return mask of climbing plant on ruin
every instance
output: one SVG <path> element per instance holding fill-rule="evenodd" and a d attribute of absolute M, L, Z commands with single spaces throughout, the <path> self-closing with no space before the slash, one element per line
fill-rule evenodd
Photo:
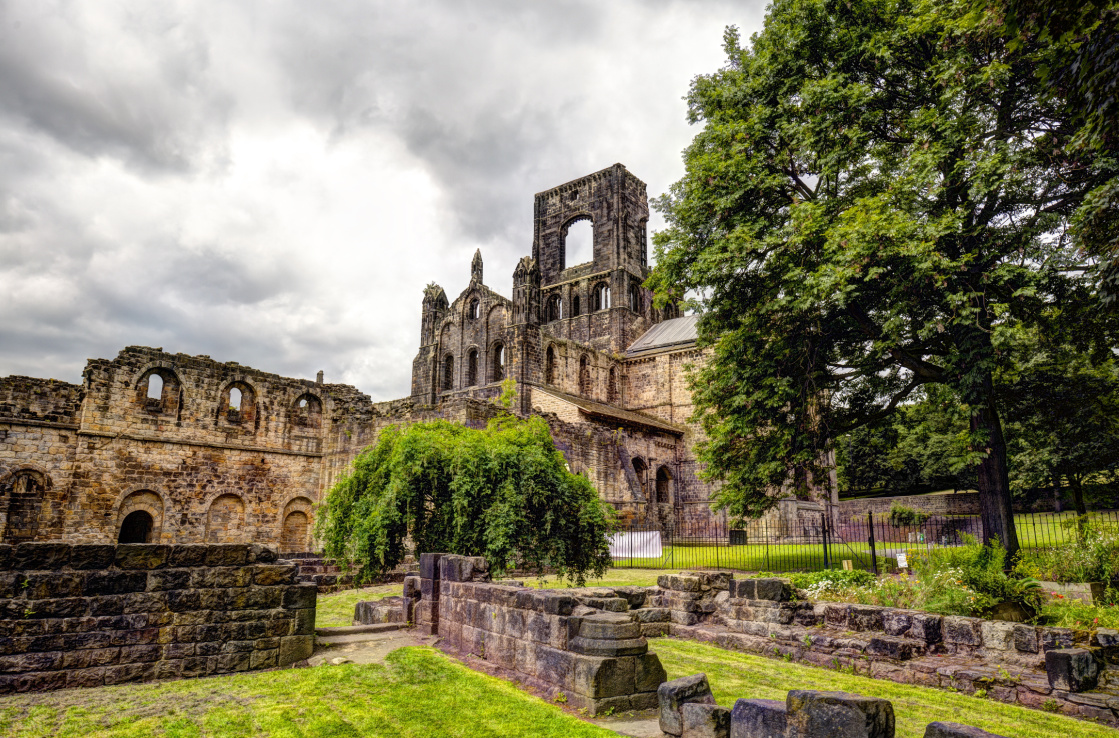
<path fill-rule="evenodd" d="M 506 416 L 491 420 L 486 429 L 474 429 L 442 420 L 388 428 L 382 432 L 377 443 L 358 455 L 349 471 L 329 490 L 317 514 L 316 531 L 328 556 L 359 566 L 367 575 L 387 571 L 403 561 L 408 538 L 417 553 L 438 552 L 485 556 L 497 572 L 515 565 L 535 570 L 548 566 L 581 584 L 587 574 L 601 575 L 610 563 L 607 537 L 614 527 L 612 509 L 600 500 L 588 477 L 570 473 L 543 419 Z"/>
<path fill-rule="evenodd" d="M 725 33 L 726 67 L 695 79 L 689 95 L 689 120 L 704 125 L 685 153 L 686 175 L 657 203 L 669 226 L 655 237 L 659 261 L 651 281 L 661 299 L 682 289 L 698 295 L 700 340 L 713 347 L 711 361 L 694 376 L 694 400 L 708 440 L 699 452 L 710 476 L 723 482 L 718 502 L 735 516 L 757 515 L 773 503 L 773 489 L 803 486 L 827 473 L 823 463 L 833 437 L 888 416 L 926 384 L 945 385 L 959 398 L 969 415 L 968 463 L 976 468 L 985 535 L 1016 551 L 1004 432 L 992 376 L 1013 357 L 996 349 L 991 336 L 998 325 L 1030 325 L 1073 300 L 1082 302 L 1077 338 L 1110 346 L 1112 336 L 1094 326 L 1101 310 L 1096 262 L 1074 249 L 1068 231 L 1084 199 L 1115 177 L 1119 164 L 1104 151 L 1078 145 L 1082 122 L 1039 71 L 1060 60 L 1055 44 L 1037 37 L 1009 41 L 965 0 L 775 0 L 761 30 L 745 47 L 733 27 Z"/>

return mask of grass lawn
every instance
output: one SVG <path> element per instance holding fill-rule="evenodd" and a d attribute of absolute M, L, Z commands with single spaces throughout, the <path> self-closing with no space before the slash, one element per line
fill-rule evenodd
<path fill-rule="evenodd" d="M 354 612 L 356 603 L 360 601 L 378 600 L 387 596 L 402 595 L 403 584 L 387 584 L 337 592 L 330 594 L 318 596 L 316 610 L 316 627 L 329 627 L 348 626 L 352 625 Z"/>
<path fill-rule="evenodd" d="M 1116 736 L 1115 729 L 1074 719 L 948 691 L 906 685 L 724 650 L 710 645 L 672 639 L 650 640 L 651 649 L 659 655 L 670 680 L 701 672 L 706 673 L 718 704 L 730 708 L 738 698 L 784 699 L 790 689 L 836 690 L 889 699 L 894 705 L 897 738 L 922 738 L 928 723 L 938 720 L 972 725 L 996 734 L 1024 738 L 1103 738 Z"/>
<path fill-rule="evenodd" d="M 169 738 L 296 736 L 321 738 L 370 736 L 432 738 L 459 736 L 477 736 L 605 738 L 616 734 L 581 721 L 501 680 L 471 671 L 429 648 L 404 648 L 389 654 L 386 665 L 349 664 L 140 685 L 128 685 L 0 697 L 0 735 L 18 738 L 53 736 L 60 738 L 92 738 L 165 736 Z"/>

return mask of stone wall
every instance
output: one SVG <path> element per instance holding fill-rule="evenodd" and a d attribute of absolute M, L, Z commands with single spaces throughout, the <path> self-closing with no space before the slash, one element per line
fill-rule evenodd
<path fill-rule="evenodd" d="M 0 692 L 29 691 L 209 675 L 284 666 L 309 657 L 313 648 L 316 598 L 316 586 L 296 583 L 296 566 L 276 559 L 275 551 L 255 545 L 124 545 L 25 543 L 0 546 Z"/>
<path fill-rule="evenodd" d="M 897 681 L 973 693 L 981 688 L 989 699 L 1049 709 L 1119 725 L 1119 632 L 1108 630 L 1084 631 L 864 605 L 796 600 L 789 584 L 781 579 L 734 580 L 727 573 L 686 572 L 662 577 L 646 599 L 670 609 L 671 635 L 709 641 L 724 647 Z"/>
<path fill-rule="evenodd" d="M 485 559 L 438 554 L 421 554 L 419 576 L 405 579 L 405 611 L 423 632 L 441 635 L 441 647 L 479 659 L 508 675 L 555 697 L 562 692 L 567 703 L 595 715 L 605 710 L 645 709 L 656 705 L 656 689 L 666 676 L 657 656 L 649 651 L 640 620 L 629 609 L 625 600 L 610 603 L 611 611 L 587 605 L 596 599 L 571 595 L 571 590 L 541 590 L 523 587 L 519 582 L 499 583 L 489 582 Z"/>
<path fill-rule="evenodd" d="M 837 506 L 837 515 L 841 520 L 865 516 L 867 512 L 873 512 L 875 516 L 887 516 L 891 508 L 895 504 L 932 515 L 980 515 L 978 492 L 961 492 L 953 494 L 938 494 L 840 500 Z"/>

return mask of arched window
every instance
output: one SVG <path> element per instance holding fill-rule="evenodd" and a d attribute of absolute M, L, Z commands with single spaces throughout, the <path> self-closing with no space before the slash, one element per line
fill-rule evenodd
<path fill-rule="evenodd" d="M 296 426 L 315 429 L 321 427 L 322 408 L 320 400 L 315 396 L 311 394 L 305 394 L 297 398 L 293 412 L 293 421 Z"/>
<path fill-rule="evenodd" d="M 246 383 L 238 381 L 230 384 L 225 391 L 219 409 L 219 416 L 223 415 L 228 422 L 236 424 L 251 424 L 254 419 L 255 409 L 255 394 L 252 388 Z"/>
<path fill-rule="evenodd" d="M 643 314 L 643 301 L 641 295 L 640 287 L 636 284 L 632 284 L 629 291 L 630 299 L 630 308 L 634 313 Z"/>
<path fill-rule="evenodd" d="M 593 226 L 590 220 L 584 216 L 579 219 L 568 224 L 564 230 L 564 267 L 568 268 L 580 264 L 593 261 Z"/>
<path fill-rule="evenodd" d="M 548 299 L 546 313 L 546 322 L 550 322 L 562 319 L 563 315 L 562 307 L 562 298 L 558 295 L 553 295 Z"/>
<path fill-rule="evenodd" d="M 207 515 L 206 542 L 211 543 L 240 543 L 249 541 L 244 525 L 245 519 L 245 505 L 242 499 L 237 495 L 229 493 L 220 495 L 212 501 Z"/>
<path fill-rule="evenodd" d="M 505 376 L 505 353 L 503 344 L 499 343 L 494 346 L 492 354 L 492 382 L 499 382 L 504 380 Z"/>
<path fill-rule="evenodd" d="M 49 486 L 49 478 L 35 470 L 24 469 L 14 473 L 9 482 L 0 485 L 0 501 L 6 502 L 7 524 L 0 529 L 1 539 L 8 544 L 34 540 L 38 536 L 40 515 L 44 501 L 45 493 Z"/>
<path fill-rule="evenodd" d="M 477 385 L 478 354 L 476 349 L 472 349 L 468 352 L 467 375 L 466 385 L 472 387 Z"/>
<path fill-rule="evenodd" d="M 580 358 L 579 371 L 579 392 L 585 395 L 589 395 L 591 391 L 591 378 L 588 357 L 585 355 Z"/>
<path fill-rule="evenodd" d="M 648 500 L 648 492 L 647 488 L 648 482 L 648 468 L 644 460 L 639 457 L 633 457 L 632 462 L 633 468 L 639 484 L 642 495 Z"/>
<path fill-rule="evenodd" d="M 577 294 L 572 297 L 572 304 L 571 317 L 579 317 L 581 310 L 581 305 L 580 296 Z"/>
<path fill-rule="evenodd" d="M 478 319 L 480 316 L 480 303 L 478 299 L 474 298 L 469 302 L 468 317 L 471 319 Z"/>
<path fill-rule="evenodd" d="M 555 384 L 555 362 L 556 360 L 554 346 L 549 346 L 546 351 L 545 366 L 545 383 L 550 385 Z"/>
<path fill-rule="evenodd" d="M 608 402 L 615 403 L 619 401 L 618 392 L 618 388 L 616 367 L 609 368 L 607 394 Z"/>
<path fill-rule="evenodd" d="M 662 504 L 668 504 L 672 502 L 671 497 L 672 475 L 666 466 L 661 466 L 657 468 L 656 479 L 656 502 Z"/>
<path fill-rule="evenodd" d="M 449 391 L 454 389 L 454 360 L 453 355 L 447 354 L 444 359 L 443 364 L 442 391 Z"/>
<path fill-rule="evenodd" d="M 304 552 L 308 550 L 307 539 L 307 534 L 309 527 L 308 515 L 302 511 L 293 511 L 286 516 L 284 520 L 281 534 L 280 551 L 285 553 L 296 552 Z"/>
<path fill-rule="evenodd" d="M 118 544 L 132 544 L 136 543 L 145 544 L 151 542 L 154 525 L 154 520 L 151 514 L 143 510 L 135 510 L 126 516 L 122 522 L 118 538 Z"/>
<path fill-rule="evenodd" d="M 148 371 L 140 379 L 137 385 L 138 404 L 146 411 L 155 414 L 174 414 L 177 410 L 180 384 L 174 372 L 168 369 L 156 368 Z"/>
<path fill-rule="evenodd" d="M 611 307 L 611 300 L 610 289 L 608 285 L 604 283 L 599 283 L 594 289 L 593 295 L 594 299 L 594 310 L 597 311 L 608 309 Z"/>

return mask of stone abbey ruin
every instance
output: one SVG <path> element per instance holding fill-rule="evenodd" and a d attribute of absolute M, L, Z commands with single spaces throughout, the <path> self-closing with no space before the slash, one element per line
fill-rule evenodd
<path fill-rule="evenodd" d="M 142 347 L 127 347 L 114 359 L 89 360 L 81 385 L 16 376 L 0 379 L 0 542 L 63 541 L 70 543 L 260 543 L 291 553 L 310 550 L 313 506 L 359 452 L 389 424 L 438 418 L 478 426 L 499 411 L 494 402 L 506 377 L 516 381 L 518 412 L 543 414 L 573 471 L 587 473 L 601 495 L 627 520 L 669 530 L 683 523 L 711 520 L 709 484 L 699 479 L 693 450 L 698 430 L 686 422 L 692 411 L 684 368 L 704 355 L 696 346 L 695 318 L 670 305 L 658 310 L 643 283 L 648 275 L 646 225 L 649 211 L 645 184 L 619 164 L 535 195 L 533 252 L 517 263 L 510 300 L 484 284 L 481 253 L 474 254 L 468 286 L 452 302 L 437 284 L 424 288 L 420 347 L 413 364 L 411 396 L 378 403 L 351 386 L 281 377 L 237 364 Z M 569 227 L 585 219 L 593 226 L 593 260 L 569 265 L 565 248 Z"/>

